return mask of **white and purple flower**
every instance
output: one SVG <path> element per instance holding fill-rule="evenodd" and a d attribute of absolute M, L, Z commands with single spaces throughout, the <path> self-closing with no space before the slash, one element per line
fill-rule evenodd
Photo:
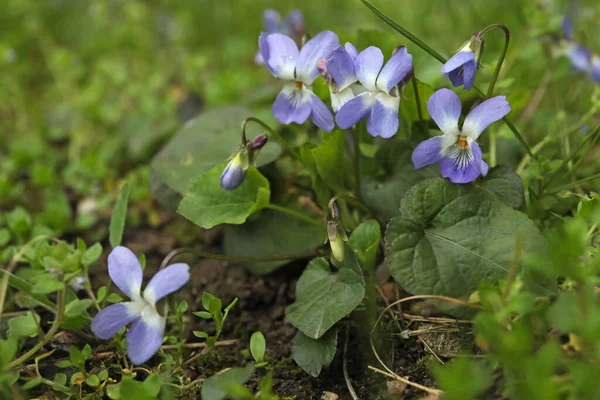
<path fill-rule="evenodd" d="M 476 34 L 460 48 L 458 52 L 443 65 L 440 72 L 445 74 L 445 76 L 449 78 L 453 86 L 456 87 L 463 86 L 464 90 L 470 90 L 473 86 L 475 79 L 478 66 L 482 42 L 478 35 L 478 31 Z"/>
<path fill-rule="evenodd" d="M 596 83 L 600 83 L 600 57 L 596 56 L 593 56 L 591 60 L 589 73 L 590 79 Z"/>
<path fill-rule="evenodd" d="M 303 16 L 302 12 L 298 10 L 291 10 L 285 20 L 281 21 L 281 15 L 276 10 L 268 9 L 263 12 L 263 19 L 264 29 L 266 33 L 280 33 L 289 36 L 297 42 L 298 42 L 302 39 L 305 30 Z M 259 50 L 255 57 L 255 62 L 258 66 L 264 64 L 263 58 Z"/>
<path fill-rule="evenodd" d="M 482 158 L 482 152 L 476 141 L 482 132 L 492 123 L 499 120 L 509 113 L 510 107 L 504 96 L 497 96 L 483 102 L 472 109 L 465 119 L 461 129 L 458 124 L 461 111 L 461 103 L 459 97 L 449 89 L 440 89 L 429 98 L 427 105 L 429 113 L 440 129 L 443 134 L 423 141 L 417 146 L 412 155 L 412 161 L 416 170 L 431 164 L 439 163 L 442 176 L 449 179 L 455 183 L 466 183 L 471 182 L 481 175 L 485 176 L 488 171 L 488 165 Z"/>
<path fill-rule="evenodd" d="M 318 66 L 319 71 L 328 84 L 330 91 L 331 104 L 333 111 L 337 113 L 341 107 L 357 95 L 366 91 L 364 87 L 358 83 L 358 79 L 355 73 L 354 63 L 358 55 L 358 51 L 352 43 L 347 42 L 343 47 L 340 45 L 335 46 L 331 56 L 327 59 L 319 59 Z"/>
<path fill-rule="evenodd" d="M 128 349 L 127 355 L 134 364 L 139 365 L 150 359 L 159 349 L 163 341 L 166 318 L 157 311 L 156 302 L 181 288 L 189 279 L 189 265 L 180 263 L 171 265 L 157 272 L 145 288 L 142 295 L 141 289 L 143 272 L 138 259 L 132 251 L 119 245 L 111 253 L 108 258 L 108 268 L 110 277 L 116 286 L 131 299 L 131 301 L 113 304 L 105 308 L 94 317 L 91 327 L 97 337 L 104 340 L 110 339 L 122 328 L 131 323 L 132 324 L 127 335 Z"/>
<path fill-rule="evenodd" d="M 325 104 L 313 93 L 311 86 L 319 75 L 316 62 L 321 58 L 328 58 L 339 41 L 337 35 L 330 31 L 324 31 L 311 38 L 299 51 L 295 42 L 289 37 L 279 33 L 271 34 L 263 32 L 259 38 L 260 51 L 270 72 L 277 78 L 287 81 L 273 104 L 273 114 L 283 124 L 295 123 L 299 124 L 303 123 L 310 117 L 314 124 L 330 133 L 334 126 L 333 116 Z"/>
<path fill-rule="evenodd" d="M 384 67 L 384 57 L 382 52 L 379 48 L 372 46 L 358 53 L 352 61 L 351 51 L 346 50 L 348 57 L 340 57 L 339 62 L 340 77 L 336 78 L 328 60 L 328 69 L 338 84 L 352 82 L 352 63 L 354 74 L 364 88 L 363 93 L 355 93 L 356 97 L 346 101 L 336 114 L 336 122 L 340 128 L 346 129 L 354 125 L 363 119 L 367 118 L 367 131 L 373 136 L 379 136 L 383 138 L 389 138 L 395 135 L 398 129 L 399 123 L 398 113 L 400 102 L 401 89 L 398 85 L 407 83 L 412 75 L 413 68 L 412 57 L 404 46 L 399 48 L 387 62 Z"/>

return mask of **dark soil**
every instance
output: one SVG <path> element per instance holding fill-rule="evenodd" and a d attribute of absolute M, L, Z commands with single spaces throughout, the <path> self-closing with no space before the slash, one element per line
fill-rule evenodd
<path fill-rule="evenodd" d="M 283 267 L 274 273 L 264 276 L 254 275 L 240 265 L 183 254 L 170 262 L 187 262 L 192 268 L 192 279 L 176 296 L 177 301 L 186 300 L 188 304 L 184 330 L 188 332 L 187 341 L 193 343 L 201 341 L 191 331 L 198 330 L 214 333 L 214 323 L 191 315 L 191 311 L 202 311 L 201 294 L 206 291 L 222 299 L 224 307 L 238 297 L 238 302 L 230 312 L 219 340 L 238 339 L 237 343 L 229 346 L 217 347 L 185 371 L 191 379 L 206 378 L 226 368 L 243 366 L 252 360 L 248 352 L 250 337 L 255 331 L 261 331 L 266 338 L 269 367 L 258 370 L 247 386 L 256 391 L 261 377 L 270 371 L 274 378 L 273 391 L 281 397 L 300 400 L 327 399 L 352 399 L 344 379 L 342 354 L 346 331 L 350 327 L 347 362 L 350 379 L 359 399 L 406 399 L 419 398 L 427 394 L 411 387 L 406 388 L 368 369 L 367 364 L 382 368 L 373 358 L 368 343 L 366 348 L 359 346 L 357 322 L 350 319 L 343 322 L 338 335 L 338 351 L 332 364 L 323 370 L 318 378 L 314 378 L 302 370 L 292 359 L 291 349 L 296 330 L 285 318 L 285 308 L 294 301 L 296 283 L 307 261 L 298 261 Z M 174 248 L 181 247 L 181 240 L 162 236 L 158 232 L 173 231 L 173 222 L 189 234 L 190 227 L 178 217 L 168 216 L 170 226 L 145 230 L 126 231 L 124 244 L 138 254 L 144 252 L 147 258 L 146 278 L 152 276 L 166 254 Z M 434 386 L 424 361 L 427 357 L 422 344 L 415 339 L 401 340 L 396 335 L 386 348 L 380 350 L 382 354 L 394 355 L 393 368 L 396 373 L 411 380 L 430 387 Z M 197 247 L 209 252 L 222 253 L 219 233 L 196 230 L 196 237 L 203 245 Z M 92 280 L 94 288 L 107 283 L 105 262 L 99 262 L 93 273 Z M 199 390 L 188 393 L 187 398 L 199 398 Z M 186 359 L 198 353 L 190 351 L 184 355 Z M 338 396 L 324 397 L 327 391 Z"/>

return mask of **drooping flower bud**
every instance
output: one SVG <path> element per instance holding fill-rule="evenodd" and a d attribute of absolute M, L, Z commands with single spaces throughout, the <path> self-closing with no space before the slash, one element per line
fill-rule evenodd
<path fill-rule="evenodd" d="M 330 214 L 327 219 L 327 239 L 329 242 L 334 258 L 340 262 L 344 260 L 345 244 L 348 240 L 348 238 L 344 228 L 339 218 L 339 210 L 336 203 L 332 202 L 330 206 Z"/>
<path fill-rule="evenodd" d="M 463 86 L 465 90 L 470 90 L 473 85 L 483 49 L 483 40 L 481 36 L 484 31 L 476 31 L 472 37 L 464 43 L 455 55 L 451 58 L 442 66 L 441 71 L 445 76 L 449 78 L 454 87 Z"/>
<path fill-rule="evenodd" d="M 268 139 L 268 135 L 266 134 L 262 134 L 257 136 L 252 140 L 250 144 L 253 150 L 260 150 L 267 143 Z"/>
<path fill-rule="evenodd" d="M 221 175 L 220 182 L 221 187 L 227 190 L 233 190 L 239 187 L 244 181 L 249 164 L 248 150 L 243 146 L 232 158 L 229 162 Z"/>

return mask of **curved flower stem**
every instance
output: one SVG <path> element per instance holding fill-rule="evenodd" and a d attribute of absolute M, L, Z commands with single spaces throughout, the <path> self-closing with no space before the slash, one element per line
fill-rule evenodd
<path fill-rule="evenodd" d="M 324 222 L 321 222 L 309 217 L 302 213 L 287 207 L 281 206 L 274 204 L 267 204 L 265 208 L 274 210 L 294 217 L 319 227 L 325 231 L 326 227 Z"/>
<path fill-rule="evenodd" d="M 447 59 L 442 56 L 415 36 L 389 18 L 381 11 L 371 4 L 366 0 L 361 0 L 367 7 L 381 19 L 394 29 L 421 48 L 433 57 L 443 64 L 447 62 Z M 537 157 L 532 153 L 531 149 L 517 128 L 505 116 L 502 120 L 512 132 L 516 138 L 533 159 Z M 474 86 L 473 88 L 485 99 L 486 97 L 484 93 Z"/>
<path fill-rule="evenodd" d="M 190 248 L 179 248 L 170 252 L 164 259 L 159 269 L 163 269 L 174 257 L 181 254 L 188 253 L 205 258 L 226 261 L 242 263 L 256 262 L 273 261 L 295 260 L 317 256 L 320 254 L 316 251 L 313 251 L 300 253 L 296 253 L 284 255 L 278 255 L 259 257 L 229 256 L 204 251 Z"/>
<path fill-rule="evenodd" d="M 488 87 L 486 98 L 492 98 L 494 88 L 496 83 L 503 63 L 507 53 L 510 41 L 510 32 L 508 28 L 504 25 L 500 24 L 494 24 L 484 28 L 478 35 L 481 39 L 488 32 L 494 29 L 499 29 L 503 31 L 505 36 L 505 40 L 504 47 L 496 65 L 496 67 L 493 73 L 491 81 Z"/>
<path fill-rule="evenodd" d="M 3 369 L 3 371 L 7 371 L 21 364 L 33 356 L 47 343 L 52 339 L 57 332 L 63 322 L 66 303 L 66 283 L 65 287 L 59 292 L 58 297 L 57 308 L 58 310 L 52 326 L 43 339 L 38 342 L 34 347 L 20 357 L 7 364 Z"/>
<path fill-rule="evenodd" d="M 355 181 L 355 187 L 354 196 L 360 200 L 361 173 L 360 168 L 360 141 L 361 133 L 356 126 L 351 130 L 354 144 L 353 159 L 353 165 Z"/>
<path fill-rule="evenodd" d="M 246 137 L 245 133 L 246 127 L 249 122 L 254 122 L 260 125 L 268 131 L 275 140 L 279 142 L 286 150 L 289 153 L 295 158 L 300 161 L 301 161 L 300 155 L 297 152 L 283 137 L 272 128 L 261 120 L 254 117 L 250 117 L 243 121 L 242 130 L 242 137 L 244 138 Z"/>
<path fill-rule="evenodd" d="M 416 79 L 413 74 L 412 80 L 411 79 L 415 95 L 415 99 L 419 120 L 424 120 L 423 115 L 420 98 L 417 80 Z"/>

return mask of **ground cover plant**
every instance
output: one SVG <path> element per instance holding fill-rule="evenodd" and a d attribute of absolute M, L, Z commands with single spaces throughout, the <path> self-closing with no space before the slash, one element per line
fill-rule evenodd
<path fill-rule="evenodd" d="M 596 156 L 600 134 L 600 41 L 593 32 L 600 8 L 594 1 L 443 2 L 329 1 L 313 4 L 286 2 L 112 1 L 9 0 L 0 19 L 0 117 L 0 398 L 147 399 L 591 399 L 599 397 L 600 300 L 598 287 L 599 163 Z"/>

